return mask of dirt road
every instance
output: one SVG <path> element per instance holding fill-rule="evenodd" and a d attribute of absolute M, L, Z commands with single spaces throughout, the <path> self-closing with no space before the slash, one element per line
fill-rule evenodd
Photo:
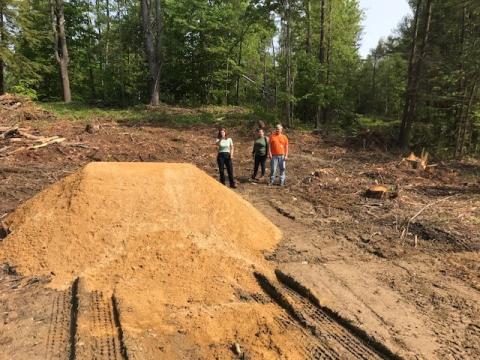
<path fill-rule="evenodd" d="M 238 299 L 247 303 L 265 303 L 279 312 L 272 319 L 278 328 L 286 327 L 294 340 L 287 348 L 301 347 L 299 358 L 389 358 L 394 354 L 407 359 L 474 359 L 480 357 L 480 196 L 478 180 L 480 165 L 476 162 L 439 164 L 433 172 L 426 173 L 397 167 L 400 157 L 369 150 L 357 149 L 341 142 L 327 142 L 318 136 L 301 132 L 287 133 L 291 140 L 291 157 L 287 166 L 287 186 L 283 188 L 248 182 L 251 167 L 249 130 L 240 127 L 230 132 L 238 148 L 234 163 L 239 185 L 238 192 L 283 231 L 284 238 L 277 248 L 264 254 L 283 282 L 271 277 L 273 289 L 267 285 L 256 294 L 238 294 Z M 215 128 L 174 129 L 151 126 L 127 127 L 105 122 L 95 134 L 84 132 L 84 124 L 60 121 L 50 123 L 29 123 L 40 133 L 51 136 L 60 134 L 79 146 L 56 144 L 33 151 L 24 151 L 0 158 L 0 217 L 12 211 L 22 202 L 90 161 L 144 161 L 191 162 L 216 177 L 216 165 L 212 139 Z M 100 339 L 96 346 L 107 355 L 102 358 L 147 358 L 143 354 L 154 351 L 156 333 L 145 332 L 134 336 L 124 333 L 121 326 L 122 302 L 105 293 L 90 293 L 73 285 L 61 292 L 49 289 L 48 278 L 16 276 L 13 268 L 5 268 L 0 284 L 0 311 L 4 326 L 0 328 L 0 346 L 8 358 L 24 359 L 45 358 L 46 348 L 50 358 L 63 358 L 73 350 L 78 359 L 82 358 L 82 346 L 92 340 L 75 333 L 78 339 L 72 339 L 72 316 L 77 325 L 85 322 L 85 317 L 98 318 Z M 374 200 L 363 197 L 364 189 L 375 182 L 401 186 L 400 197 L 388 200 Z M 274 358 L 288 357 L 272 344 L 271 325 L 259 322 L 256 326 L 263 330 L 256 336 Z M 179 331 L 177 338 L 169 342 L 184 356 L 196 358 L 196 344 L 185 344 L 186 334 Z M 219 358 L 237 358 L 234 341 L 211 350 Z"/>

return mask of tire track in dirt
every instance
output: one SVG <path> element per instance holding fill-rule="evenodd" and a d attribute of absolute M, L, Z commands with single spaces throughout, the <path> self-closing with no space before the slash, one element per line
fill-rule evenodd
<path fill-rule="evenodd" d="M 79 287 L 78 297 L 79 301 L 77 329 L 75 339 L 75 360 L 99 359 L 106 360 L 127 360 L 128 358 L 122 339 L 122 333 L 116 309 L 116 303 L 113 297 L 108 295 L 101 291 L 95 290 L 91 292 L 86 291 L 83 283 L 81 280 Z"/>
<path fill-rule="evenodd" d="M 298 343 L 302 345 L 300 351 L 308 359 L 359 359 L 363 360 L 378 359 L 390 359 L 394 360 L 402 359 L 383 345 L 372 338 L 367 334 L 332 311 L 323 307 L 312 298 L 311 294 L 293 279 L 276 270 L 277 277 L 281 283 L 273 282 L 262 274 L 254 273 L 257 279 L 262 287 L 291 317 L 305 329 L 305 338 L 299 339 Z"/>
<path fill-rule="evenodd" d="M 302 335 L 296 338 L 299 347 L 298 352 L 304 359 L 319 360 L 339 360 L 341 359 L 339 355 L 323 343 L 318 339 L 311 335 L 308 331 L 290 318 L 286 317 L 280 317 L 276 319 L 279 326 L 287 332 L 294 326 Z"/>
<path fill-rule="evenodd" d="M 47 339 L 45 360 L 62 359 L 66 359 L 68 354 L 68 358 L 71 358 L 74 351 L 71 342 L 72 306 L 72 297 L 73 287 L 69 290 L 60 292 L 54 295 L 51 308 L 50 324 Z"/>

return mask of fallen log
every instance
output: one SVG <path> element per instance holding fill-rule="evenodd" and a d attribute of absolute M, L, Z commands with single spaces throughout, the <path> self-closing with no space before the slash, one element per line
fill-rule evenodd
<path fill-rule="evenodd" d="M 5 139 L 9 136 L 14 134 L 19 131 L 19 126 L 17 125 L 14 126 L 9 128 L 3 132 L 0 136 L 0 138 Z"/>
<path fill-rule="evenodd" d="M 21 136 L 27 139 L 34 140 L 38 140 L 42 141 L 46 139 L 45 137 L 41 136 L 33 135 L 28 133 L 21 129 L 19 129 L 18 132 L 20 135 Z"/>

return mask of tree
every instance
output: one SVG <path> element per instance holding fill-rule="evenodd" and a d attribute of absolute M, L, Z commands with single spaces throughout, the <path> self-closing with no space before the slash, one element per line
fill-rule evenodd
<path fill-rule="evenodd" d="M 63 0 L 50 0 L 50 6 L 52 23 L 54 54 L 56 60 L 59 66 L 64 102 L 71 102 L 71 98 L 70 83 L 68 69 L 69 59 L 65 29 L 65 24 L 64 5 Z"/>
<path fill-rule="evenodd" d="M 161 0 L 152 0 L 153 2 L 149 4 L 148 0 L 141 0 L 141 16 L 145 40 L 145 49 L 149 68 L 150 82 L 150 105 L 154 106 L 158 106 L 160 102 L 160 75 L 162 63 L 162 42 L 163 24 Z"/>
<path fill-rule="evenodd" d="M 411 128 L 416 116 L 416 111 L 418 99 L 418 88 L 421 76 L 422 64 L 425 57 L 425 53 L 428 42 L 429 36 L 432 13 L 432 0 L 427 0 L 422 9 L 422 0 L 418 0 L 417 7 L 415 13 L 414 27 L 410 58 L 409 62 L 407 88 L 405 98 L 405 103 L 402 121 L 399 138 L 399 144 L 404 149 L 408 148 L 409 144 Z M 420 17 L 422 17 L 422 28 L 419 32 L 419 25 Z"/>

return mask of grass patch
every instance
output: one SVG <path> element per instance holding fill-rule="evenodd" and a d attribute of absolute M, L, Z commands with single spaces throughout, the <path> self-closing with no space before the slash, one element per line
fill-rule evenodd
<path fill-rule="evenodd" d="M 47 103 L 39 103 L 43 108 L 53 113 L 60 118 L 72 121 L 94 122 L 95 121 L 115 121 L 129 126 L 142 125 L 177 127 L 191 127 L 197 125 L 203 125 L 232 126 L 241 124 L 250 121 L 253 111 L 247 108 L 235 106 L 205 106 L 197 108 L 186 108 L 163 105 L 156 107 L 151 107 L 144 105 L 139 105 L 132 107 L 125 108 L 93 106 L 84 103 L 74 102 L 68 104 L 61 102 L 51 102 Z"/>
<path fill-rule="evenodd" d="M 373 129 L 377 129 L 379 130 L 383 128 L 383 129 L 394 128 L 400 126 L 401 121 L 399 120 L 386 119 L 378 118 L 374 118 L 362 115 L 357 118 L 358 123 L 361 128 Z"/>

